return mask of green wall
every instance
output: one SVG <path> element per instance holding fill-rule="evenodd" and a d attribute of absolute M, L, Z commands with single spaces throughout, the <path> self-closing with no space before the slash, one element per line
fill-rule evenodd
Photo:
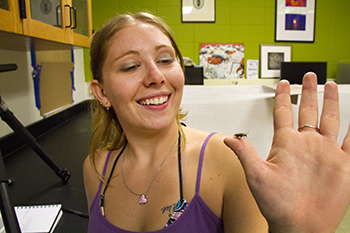
<path fill-rule="evenodd" d="M 299 43 L 274 42 L 275 16 L 275 0 L 216 0 L 216 23 L 181 23 L 181 0 L 92 0 L 92 9 L 93 27 L 95 31 L 108 20 L 118 13 L 122 13 L 142 11 L 146 11 L 161 17 L 166 21 L 173 31 L 176 40 L 184 57 L 190 57 L 198 65 L 199 53 L 199 43 L 244 43 L 245 49 L 245 59 L 259 59 L 259 48 L 260 44 L 292 44 L 292 61 L 327 61 L 328 65 L 327 77 L 331 79 L 336 78 L 337 64 L 338 60 L 350 59 L 350 16 L 349 12 L 350 8 L 350 0 L 318 0 L 316 4 L 315 43 Z"/>

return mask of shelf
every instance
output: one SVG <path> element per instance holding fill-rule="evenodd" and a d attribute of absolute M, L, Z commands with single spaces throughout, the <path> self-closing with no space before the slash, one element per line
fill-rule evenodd
<path fill-rule="evenodd" d="M 45 50 L 64 50 L 76 48 L 80 48 L 77 46 L 69 44 L 60 43 L 52 41 L 36 38 L 31 37 L 19 34 L 2 31 L 0 31 L 0 49 L 5 50 L 26 51 L 30 51 L 34 50 L 38 51 Z"/>

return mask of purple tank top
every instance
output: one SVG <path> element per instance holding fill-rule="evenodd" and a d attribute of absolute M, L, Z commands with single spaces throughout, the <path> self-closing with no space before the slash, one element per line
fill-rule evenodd
<path fill-rule="evenodd" d="M 201 197 L 199 193 L 203 159 L 206 146 L 209 140 L 214 133 L 211 133 L 205 140 L 201 149 L 196 182 L 196 190 L 193 198 L 184 212 L 177 220 L 167 227 L 159 230 L 150 232 L 159 233 L 176 233 L 180 232 L 203 233 L 219 233 L 224 232 L 223 227 L 223 221 L 212 212 Z M 99 199 L 102 186 L 102 182 L 101 182 L 98 190 L 92 202 L 90 209 L 90 215 L 89 220 L 88 233 L 133 233 L 130 231 L 124 230 L 112 224 L 102 215 L 99 203 Z M 108 154 L 102 175 L 105 176 L 108 161 L 111 153 Z"/>

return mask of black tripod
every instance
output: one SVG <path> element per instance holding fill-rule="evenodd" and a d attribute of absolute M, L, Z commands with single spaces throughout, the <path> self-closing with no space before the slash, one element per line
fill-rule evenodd
<path fill-rule="evenodd" d="M 0 116 L 2 120 L 6 122 L 17 135 L 22 139 L 24 143 L 35 151 L 44 161 L 48 165 L 53 169 L 56 174 L 62 179 L 63 183 L 66 183 L 70 177 L 70 173 L 65 169 L 61 169 L 49 158 L 33 136 L 18 120 L 14 115 L 8 108 L 7 104 L 1 99 L 0 95 Z M 8 232 L 20 232 L 18 227 L 18 231 L 16 229 L 18 226 L 17 220 L 11 203 L 8 196 L 8 179 L 6 176 L 5 168 L 2 156 L 0 152 L 0 198 L 0 202 L 1 211 L 3 216 L 5 228 Z M 17 64 L 6 64 L 4 65 L 0 65 L 0 72 L 12 71 L 17 69 Z M 16 220 L 16 223 L 15 223 L 11 220 Z M 13 230 L 7 230 L 13 228 Z"/>
<path fill-rule="evenodd" d="M 62 180 L 65 184 L 68 180 L 71 174 L 65 169 L 60 169 L 47 155 L 30 132 L 25 128 L 8 108 L 5 102 L 1 98 L 0 94 L 0 116 L 2 120 L 6 122 L 17 135 L 22 139 L 24 143 L 35 151 L 50 167 Z M 17 64 L 8 64 L 6 65 L 0 65 L 0 72 L 15 70 L 17 69 Z"/>
<path fill-rule="evenodd" d="M 0 208 L 2 215 L 2 217 L 6 232 L 10 232 L 17 233 L 21 232 L 20 229 L 14 209 L 13 205 L 9 197 L 8 180 L 6 173 L 2 155 L 0 150 Z"/>

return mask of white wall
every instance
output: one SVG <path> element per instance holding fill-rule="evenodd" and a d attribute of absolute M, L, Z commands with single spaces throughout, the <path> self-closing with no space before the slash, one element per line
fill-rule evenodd
<path fill-rule="evenodd" d="M 16 63 L 18 67 L 17 71 L 4 72 L 0 73 L 0 94 L 3 100 L 21 123 L 26 126 L 42 119 L 38 110 L 35 105 L 34 86 L 31 74 L 32 70 L 30 52 L 26 52 L 9 50 L 0 50 L 0 64 Z M 75 85 L 76 91 L 73 92 L 73 98 L 74 104 L 76 104 L 90 98 L 89 91 L 89 85 L 85 82 L 84 71 L 83 49 L 74 49 L 74 56 L 75 64 L 74 69 Z M 2 137 L 13 132 L 11 128 L 6 123 L 1 120 L 0 123 L 0 137 Z"/>
<path fill-rule="evenodd" d="M 90 91 L 90 84 L 89 82 L 85 82 L 84 65 L 83 53 L 83 49 L 75 49 L 74 52 L 74 58 L 75 62 L 74 69 L 75 87 L 76 91 L 73 92 L 73 98 L 74 104 L 87 100 L 92 98 L 92 95 Z"/>
<path fill-rule="evenodd" d="M 232 135 L 236 133 L 248 133 L 248 140 L 254 147 L 260 156 L 266 159 L 270 150 L 273 136 L 273 118 L 274 90 L 260 85 L 252 85 L 248 86 L 240 85 L 228 85 L 226 86 L 185 86 L 182 102 L 181 106 L 183 110 L 188 112 L 185 122 L 189 127 L 200 129 L 206 131 Z M 340 119 L 340 127 L 338 141 L 340 146 L 348 130 L 350 118 L 350 85 L 339 85 Z M 299 94 L 297 104 L 293 104 L 292 107 L 294 118 L 294 128 L 297 129 L 298 125 L 298 110 L 300 102 L 300 96 Z M 323 103 L 323 85 L 319 85 L 318 102 L 319 110 L 320 115 Z"/>

